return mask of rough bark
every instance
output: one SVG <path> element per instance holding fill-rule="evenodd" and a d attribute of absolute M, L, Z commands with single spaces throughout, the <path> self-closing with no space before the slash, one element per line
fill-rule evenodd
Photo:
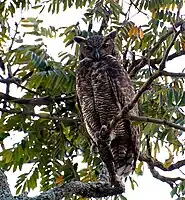
<path fill-rule="evenodd" d="M 6 175 L 4 174 L 3 170 L 0 170 L 0 200 L 60 200 L 64 197 L 68 196 L 77 195 L 84 197 L 90 198 L 93 197 L 95 198 L 112 196 L 114 195 L 121 194 L 125 191 L 124 187 L 113 187 L 109 184 L 111 183 L 103 182 L 97 182 L 85 183 L 78 181 L 73 181 L 69 183 L 63 184 L 53 188 L 53 189 L 49 190 L 46 192 L 42 193 L 38 196 L 34 197 L 28 197 L 26 193 L 24 193 L 18 196 L 14 197 L 12 195 L 8 184 Z"/>

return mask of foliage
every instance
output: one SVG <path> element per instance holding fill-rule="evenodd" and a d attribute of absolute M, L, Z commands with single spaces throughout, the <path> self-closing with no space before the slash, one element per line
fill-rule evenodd
<path fill-rule="evenodd" d="M 184 2 L 180 0 L 154 0 L 148 1 L 140 0 L 126 1 L 109 0 L 105 1 L 97 0 L 68 0 L 46 1 L 42 0 L 28 1 L 23 0 L 15 1 L 4 0 L 0 5 L 1 16 L 0 21 L 1 30 L 0 35 L 0 75 L 1 81 L 0 109 L 1 113 L 0 124 L 0 141 L 2 146 L 0 167 L 9 170 L 22 169 L 23 164 L 31 162 L 33 166 L 29 173 L 22 174 L 16 183 L 17 193 L 33 189 L 41 183 L 41 191 L 45 191 L 58 184 L 74 180 L 93 181 L 97 179 L 102 166 L 99 156 L 90 154 L 90 141 L 88 137 L 81 118 L 75 96 L 75 72 L 77 65 L 78 46 L 74 43 L 73 38 L 76 34 L 85 37 L 96 33 L 105 34 L 112 30 L 118 30 L 117 47 L 123 59 L 123 64 L 133 79 L 137 91 L 149 77 L 157 71 L 160 64 L 165 55 L 165 51 L 169 46 L 173 38 L 175 30 L 183 20 L 180 12 Z M 185 105 L 185 94 L 183 90 L 184 78 L 182 73 L 179 78 L 178 74 L 170 76 L 162 76 L 155 79 L 147 91 L 143 92 L 139 102 L 140 114 L 143 116 L 167 120 L 179 125 L 184 126 L 185 115 L 182 109 Z M 169 156 L 162 165 L 167 171 L 174 162 L 174 155 L 184 156 L 184 149 L 183 132 L 167 126 L 155 123 L 139 122 L 132 122 L 139 124 L 141 129 L 141 152 L 152 157 L 151 160 L 156 161 L 162 149 L 167 148 Z M 48 17 L 53 14 L 58 14 L 62 11 L 68 10 L 69 8 L 85 10 L 82 19 L 64 28 L 61 21 L 61 27 L 45 26 L 43 20 L 38 17 L 15 18 L 17 12 L 35 10 L 39 13 L 44 13 Z M 170 60 L 184 54 L 185 46 L 185 35 L 182 31 L 174 42 L 172 52 L 165 61 Z M 4 149 L 3 140 L 7 138 L 13 130 L 18 136 L 19 132 L 25 132 L 25 137 L 10 149 Z M 47 39 L 58 39 L 63 40 L 64 46 L 59 51 L 58 57 L 51 55 L 47 47 Z M 182 197 L 185 191 L 185 181 L 179 180 L 172 184 L 171 197 Z M 139 175 L 143 175 L 143 161 L 139 161 L 135 172 Z M 11 97 L 16 95 L 12 88 L 12 84 L 22 91 L 18 99 Z M 145 15 L 146 22 L 142 24 L 133 18 L 134 14 L 139 17 Z M 78 167 L 77 156 L 85 163 L 83 168 Z M 147 138 L 150 138 L 151 155 L 147 154 L 148 149 Z M 92 29 L 96 23 L 100 24 L 99 31 Z M 130 178 L 132 189 L 136 184 L 135 180 Z M 128 52 L 133 56 L 128 60 Z M 121 196 L 114 199 L 126 199 Z"/>

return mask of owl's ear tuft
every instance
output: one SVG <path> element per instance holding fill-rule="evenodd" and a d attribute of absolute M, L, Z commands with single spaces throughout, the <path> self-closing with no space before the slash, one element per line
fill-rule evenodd
<path fill-rule="evenodd" d="M 108 37 L 112 39 L 114 39 L 116 37 L 117 33 L 116 29 L 115 31 L 110 32 L 106 37 Z"/>
<path fill-rule="evenodd" d="M 86 40 L 86 39 L 80 36 L 75 36 L 74 39 L 74 41 L 78 43 L 78 44 L 82 44 L 80 43 Z"/>

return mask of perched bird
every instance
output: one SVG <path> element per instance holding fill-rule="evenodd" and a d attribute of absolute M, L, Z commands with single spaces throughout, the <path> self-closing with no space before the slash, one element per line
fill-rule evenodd
<path fill-rule="evenodd" d="M 140 135 L 138 126 L 133 126 L 129 120 L 122 118 L 117 124 L 110 133 L 107 133 L 106 129 L 111 120 L 119 113 L 124 106 L 131 102 L 134 95 L 134 89 L 126 70 L 121 65 L 118 58 L 118 54 L 115 47 L 115 43 L 116 31 L 114 31 L 105 36 L 97 35 L 92 36 L 86 39 L 77 35 L 74 39 L 80 46 L 79 64 L 76 75 L 76 89 L 85 125 L 90 136 L 96 145 L 97 144 L 100 155 L 108 170 L 112 184 L 115 185 L 120 183 L 120 177 L 126 177 L 135 169 L 136 161 L 138 157 L 140 144 Z M 129 112 L 134 115 L 138 115 L 138 110 L 137 105 Z"/>

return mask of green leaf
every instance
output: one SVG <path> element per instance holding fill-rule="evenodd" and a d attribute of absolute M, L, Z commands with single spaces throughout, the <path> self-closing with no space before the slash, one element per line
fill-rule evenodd
<path fill-rule="evenodd" d="M 174 187 L 170 193 L 171 197 L 173 197 L 177 192 L 177 187 Z"/>
<path fill-rule="evenodd" d="M 185 92 L 183 92 L 183 95 L 178 105 L 179 106 L 185 106 Z"/>

